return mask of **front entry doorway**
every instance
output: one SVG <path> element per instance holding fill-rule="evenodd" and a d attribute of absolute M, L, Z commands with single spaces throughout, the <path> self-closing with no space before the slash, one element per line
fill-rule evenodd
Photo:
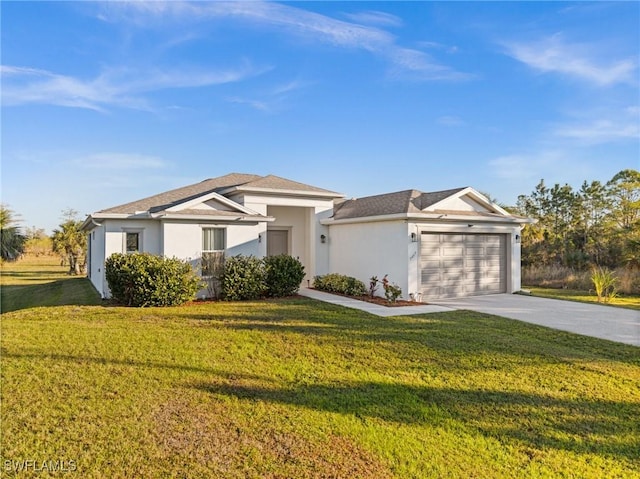
<path fill-rule="evenodd" d="M 284 254 L 289 254 L 289 230 L 267 230 L 267 256 L 274 256 Z"/>

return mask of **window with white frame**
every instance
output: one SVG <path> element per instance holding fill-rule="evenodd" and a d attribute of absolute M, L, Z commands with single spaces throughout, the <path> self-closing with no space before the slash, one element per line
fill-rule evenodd
<path fill-rule="evenodd" d="M 212 276 L 217 275 L 224 262 L 224 255 L 226 247 L 226 229 L 214 227 L 210 228 L 202 228 L 202 276 Z"/>

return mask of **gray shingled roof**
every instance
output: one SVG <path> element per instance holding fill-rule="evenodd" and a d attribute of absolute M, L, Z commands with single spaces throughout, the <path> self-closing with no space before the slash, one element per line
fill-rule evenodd
<path fill-rule="evenodd" d="M 305 192 L 313 192 L 332 195 L 336 197 L 342 197 L 343 195 L 332 191 L 297 182 L 273 175 L 269 175 L 238 186 L 239 189 L 244 190 L 249 190 L 253 188 L 262 189 L 287 190 Z"/>
<path fill-rule="evenodd" d="M 338 205 L 334 208 L 334 213 L 333 217 L 335 220 L 374 216 L 379 216 L 409 213 L 420 213 L 426 208 L 437 203 L 442 200 L 466 188 L 457 188 L 448 190 L 433 192 L 422 192 L 414 189 L 348 200 Z"/>
<path fill-rule="evenodd" d="M 133 214 L 141 211 L 158 212 L 212 192 L 221 192 L 236 187 L 243 189 L 255 188 L 281 190 L 293 190 L 303 192 L 331 194 L 338 198 L 341 194 L 271 175 L 265 177 L 251 174 L 232 173 L 224 176 L 205 180 L 201 182 L 172 190 L 142 199 L 99 211 L 98 213 L 106 214 L 110 213 L 117 214 Z"/>

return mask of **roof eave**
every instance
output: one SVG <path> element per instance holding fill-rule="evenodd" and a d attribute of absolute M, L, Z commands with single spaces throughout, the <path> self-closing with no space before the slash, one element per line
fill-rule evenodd
<path fill-rule="evenodd" d="M 224 222 L 229 223 L 246 222 L 250 223 L 267 222 L 271 222 L 275 221 L 275 218 L 270 216 L 266 216 L 246 215 L 240 214 L 232 216 L 226 215 L 222 215 L 218 216 L 214 215 L 203 215 L 167 213 L 160 213 L 153 216 L 154 219 L 165 220 L 191 220 L 213 222 Z"/>
<path fill-rule="evenodd" d="M 536 221 L 530 218 L 520 218 L 511 216 L 499 217 L 486 217 L 474 215 L 466 215 L 462 214 L 458 215 L 427 213 L 399 213 L 401 214 L 382 215 L 359 217 L 338 219 L 330 218 L 319 221 L 323 225 L 348 224 L 403 220 L 417 222 L 438 220 L 442 222 L 471 222 L 494 223 L 525 224 L 531 224 Z"/>

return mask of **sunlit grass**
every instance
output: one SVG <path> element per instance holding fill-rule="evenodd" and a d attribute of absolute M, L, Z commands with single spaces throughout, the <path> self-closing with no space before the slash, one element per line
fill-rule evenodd
<path fill-rule="evenodd" d="M 84 305 L 99 304 L 100 300 L 99 295 L 86 279 L 67 275 L 68 267 L 60 265 L 59 256 L 29 256 L 22 260 L 14 262 L 5 262 L 0 264 L 0 312 L 6 312 L 38 306 L 47 306 L 80 304 Z"/>
<path fill-rule="evenodd" d="M 631 295 L 621 294 L 611 299 L 606 303 L 598 303 L 597 294 L 586 291 L 567 289 L 546 288 L 525 286 L 524 288 L 531 291 L 532 295 L 537 296 L 557 299 L 570 300 L 582 302 L 604 304 L 611 306 L 623 307 L 640 310 L 640 296 L 636 295 Z"/>
<path fill-rule="evenodd" d="M 637 451 L 640 410 L 640 362 L 637 348 L 581 337 L 476 313 L 457 312 L 412 318 L 383 319 L 305 299 L 240 304 L 222 303 L 163 309 L 136 309 L 71 306 L 33 309 L 5 314 L 2 319 L 2 460 L 67 458 L 76 462 L 81 477 L 595 477 L 629 477 L 640 474 Z"/>
<path fill-rule="evenodd" d="M 195 303 L 184 307 L 138 309 L 102 306 L 31 307 L 1 315 L 1 406 L 0 465 L 4 466 L 2 477 L 59 477 L 61 473 L 11 472 L 26 461 L 73 461 L 75 478 L 217 477 L 222 478 L 423 478 L 639 477 L 640 357 L 638 348 L 465 311 L 386 319 L 304 298 L 244 303 Z"/>

